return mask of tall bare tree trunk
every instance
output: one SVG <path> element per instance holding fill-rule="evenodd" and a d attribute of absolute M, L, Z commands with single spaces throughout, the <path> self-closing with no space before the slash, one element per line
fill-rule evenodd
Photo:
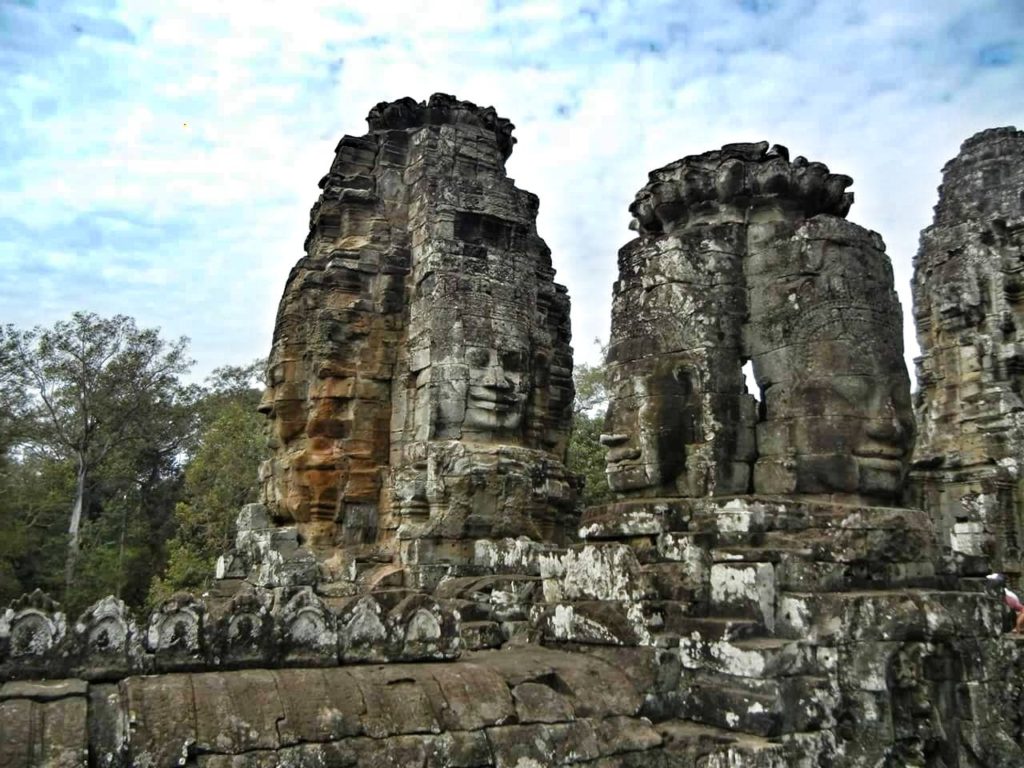
<path fill-rule="evenodd" d="M 123 505 L 119 546 L 116 591 L 115 596 L 120 600 L 123 596 L 124 576 L 124 559 L 126 544 L 126 538 L 128 511 L 128 507 L 122 498 Z"/>
<path fill-rule="evenodd" d="M 78 464 L 75 499 L 72 510 L 68 532 L 68 548 L 65 566 L 65 600 L 67 600 L 72 585 L 80 547 L 80 528 L 83 511 L 87 470 L 84 458 L 80 457 Z"/>

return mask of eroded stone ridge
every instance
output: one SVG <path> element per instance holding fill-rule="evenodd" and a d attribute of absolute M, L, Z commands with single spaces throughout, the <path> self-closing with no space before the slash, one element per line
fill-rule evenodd
<path fill-rule="evenodd" d="M 38 592 L 12 604 L 0 617 L 0 679 L 75 677 L 88 680 L 117 680 L 133 675 L 163 672 L 290 666 L 324 667 L 361 663 L 458 659 L 462 651 L 460 617 L 455 602 L 407 590 L 378 590 L 371 594 L 342 598 L 322 597 L 308 586 L 274 591 L 242 591 L 229 598 L 211 595 L 201 598 L 183 592 L 163 602 L 149 615 L 147 623 L 138 624 L 123 602 L 108 595 L 70 624 L 58 604 Z"/>
<path fill-rule="evenodd" d="M 991 567 L 1019 575 L 1022 567 L 1021 459 L 1024 448 L 1024 220 L 1024 133 L 1010 127 L 983 131 L 964 142 L 958 156 L 945 165 L 933 224 L 923 231 L 914 264 L 913 290 L 917 336 L 923 355 L 916 361 L 920 391 L 915 402 L 920 435 L 915 455 L 915 495 L 931 512 L 962 569 L 977 573 Z"/>
<path fill-rule="evenodd" d="M 475 539 L 521 534 L 558 541 L 569 522 L 573 493 L 563 463 L 573 399 L 568 296 L 555 282 L 549 250 L 536 232 L 537 197 L 516 187 L 503 168 L 512 145 L 511 124 L 488 109 L 438 93 L 423 104 L 407 99 L 378 105 L 370 112 L 368 136 L 343 138 L 313 210 L 305 257 L 292 270 L 279 309 L 263 407 L 271 420 L 273 456 L 262 469 L 264 501 L 275 521 L 295 526 L 298 543 L 316 552 L 321 577 L 353 580 L 358 570 L 399 561 L 412 567 L 413 579 L 440 579 L 445 567 L 467 562 Z"/>
<path fill-rule="evenodd" d="M 823 212 L 844 218 L 853 202 L 853 193 L 845 191 L 854 181 L 848 176 L 831 173 L 826 165 L 800 156 L 790 161 L 788 148 L 759 142 L 727 144 L 718 150 L 685 157 L 650 173 L 648 183 L 637 195 L 630 207 L 634 220 L 631 227 L 643 235 L 665 234 L 707 219 L 744 221 L 757 217 L 762 210 L 781 207 L 806 219 Z"/>
<path fill-rule="evenodd" d="M 626 496 L 694 496 L 757 493 L 898 500 L 914 433 L 907 374 L 902 357 L 900 304 L 894 291 L 891 266 L 879 236 L 843 219 L 853 197 L 844 191 L 852 180 L 801 158 L 789 162 L 787 149 L 763 144 L 741 144 L 683 159 L 655 172 L 631 207 L 640 236 L 619 250 L 619 278 L 614 287 L 609 362 L 611 398 L 607 421 L 608 476 L 612 489 Z M 750 360 L 760 392 L 759 403 L 746 389 L 741 367 Z"/>
<path fill-rule="evenodd" d="M 510 156 L 516 140 L 512 135 L 515 126 L 507 119 L 498 116 L 493 107 L 480 107 L 470 102 L 459 100 L 452 96 L 438 93 L 433 95 L 425 102 L 417 102 L 409 96 L 393 102 L 380 102 L 370 112 L 367 119 L 370 131 L 414 129 L 430 125 L 461 124 L 482 128 L 494 133 L 496 143 L 505 160 Z"/>

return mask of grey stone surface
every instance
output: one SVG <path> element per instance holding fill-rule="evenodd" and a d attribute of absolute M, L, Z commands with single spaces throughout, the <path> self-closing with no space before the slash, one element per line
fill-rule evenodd
<path fill-rule="evenodd" d="M 312 213 L 305 257 L 292 270 L 280 305 L 262 408 L 270 418 L 274 456 L 262 467 L 263 497 L 272 520 L 293 528 L 296 547 L 316 553 L 319 579 L 354 580 L 362 568 L 381 562 L 401 562 L 413 570 L 409 584 L 433 586 L 450 568 L 474 560 L 474 540 L 526 535 L 535 540 L 558 540 L 571 528 L 572 486 L 563 464 L 573 395 L 566 289 L 554 283 L 549 250 L 536 232 L 537 197 L 516 187 L 505 173 L 513 125 L 489 109 L 437 93 L 422 104 L 407 98 L 373 108 L 366 137 L 343 137 Z M 285 564 L 295 559 L 284 541 L 259 548 Z M 258 576 L 266 587 L 285 585 L 279 564 Z M 289 584 L 312 583 L 304 572 Z M 234 562 L 224 561 L 227 576 Z"/>
<path fill-rule="evenodd" d="M 1024 284 L 1021 273 L 1024 232 L 1024 132 L 1008 127 L 982 131 L 964 142 L 958 155 L 945 166 L 933 223 L 922 232 L 913 277 L 914 314 L 922 356 L 916 361 L 920 391 L 915 402 L 920 435 L 914 457 L 913 498 L 932 512 L 958 571 L 979 574 L 1000 569 L 1018 581 L 1022 570 L 1024 525 L 1019 487 L 1024 436 L 1024 400 L 1020 397 L 1024 367 Z"/>
<path fill-rule="evenodd" d="M 853 181 L 801 156 L 791 162 L 786 148 L 763 143 L 730 145 L 656 169 L 630 208 L 639 237 L 620 249 L 608 357 L 611 397 L 605 433 L 609 485 L 622 496 L 693 496 L 753 493 L 899 500 L 914 433 L 908 378 L 902 356 L 900 305 L 892 286 L 892 269 L 879 236 L 845 220 L 853 195 L 844 191 Z M 741 369 L 751 361 L 760 396 L 748 394 Z"/>

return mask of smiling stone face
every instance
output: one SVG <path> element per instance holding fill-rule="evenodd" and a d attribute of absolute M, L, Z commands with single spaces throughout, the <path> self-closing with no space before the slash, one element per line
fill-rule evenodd
<path fill-rule="evenodd" d="M 758 461 L 755 468 L 755 487 L 763 493 L 848 494 L 883 500 L 896 499 L 904 481 L 909 454 L 913 446 L 914 428 L 907 373 L 891 359 L 889 339 L 900 330 L 872 307 L 849 308 L 824 310 L 836 316 L 833 321 L 815 329 L 817 333 L 841 334 L 798 343 L 790 350 L 793 367 L 781 372 L 772 368 L 783 356 L 768 359 L 759 371 L 765 382 L 764 418 L 757 425 Z M 755 371 L 760 359 L 755 356 Z"/>
<path fill-rule="evenodd" d="M 666 356 L 647 361 L 646 370 L 621 371 L 612 381 L 612 396 L 601 441 L 608 449 L 606 456 L 606 476 L 612 490 L 621 491 L 659 487 L 672 483 L 686 469 L 686 458 L 702 437 L 700 382 L 692 361 L 682 356 Z"/>
<path fill-rule="evenodd" d="M 468 366 L 468 383 L 466 417 L 466 428 L 483 431 L 495 436 L 515 433 L 522 423 L 524 406 L 529 383 L 525 351 L 515 350 L 502 351 L 477 347 L 466 349 L 466 359 Z"/>
<path fill-rule="evenodd" d="M 818 216 L 788 231 L 774 228 L 775 238 L 757 237 L 751 252 L 749 279 L 752 313 L 747 336 L 755 377 L 765 395 L 757 430 L 758 459 L 755 468 L 755 489 L 765 493 L 808 494 L 843 494 L 884 501 L 898 499 L 915 436 L 908 377 L 902 355 L 902 326 L 899 302 L 893 290 L 891 267 L 879 237 L 837 217 Z"/>

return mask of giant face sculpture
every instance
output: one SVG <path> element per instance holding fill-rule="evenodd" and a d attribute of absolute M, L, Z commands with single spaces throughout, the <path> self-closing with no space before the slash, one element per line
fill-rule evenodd
<path fill-rule="evenodd" d="M 549 251 L 536 232 L 537 197 L 514 186 L 503 167 L 513 145 L 511 123 L 487 109 L 437 93 L 426 104 L 407 99 L 378 105 L 370 114 L 368 136 L 343 138 L 312 212 L 305 256 L 292 271 L 279 308 L 262 410 L 270 419 L 272 458 L 261 467 L 262 497 L 279 523 L 296 523 L 306 541 L 336 551 L 323 559 L 342 568 L 361 560 L 383 561 L 397 552 L 406 564 L 469 558 L 475 537 L 527 535 L 558 538 L 567 525 L 573 497 L 563 463 L 573 400 L 568 296 L 555 282 Z"/>
<path fill-rule="evenodd" d="M 454 211 L 454 238 L 430 241 L 412 251 L 417 287 L 410 310 L 411 335 L 421 342 L 416 364 L 419 381 L 408 409 L 419 423 L 407 425 L 406 434 L 433 440 L 459 439 L 481 444 L 492 443 L 548 449 L 541 438 L 550 406 L 557 408 L 560 422 L 568 404 L 542 397 L 552 391 L 551 361 L 569 354 L 560 325 L 568 308 L 565 300 L 551 301 L 554 285 L 538 279 L 538 267 L 548 259 L 547 248 L 532 230 L 535 198 L 515 189 L 519 203 L 515 218 L 471 211 Z M 467 190 L 452 189 L 452 198 Z"/>
<path fill-rule="evenodd" d="M 671 486 L 685 469 L 687 454 L 698 441 L 702 430 L 699 381 L 693 362 L 684 356 L 668 355 L 649 359 L 629 371 L 619 367 L 612 377 L 611 386 L 612 396 L 601 441 L 608 449 L 606 476 L 613 491 L 624 491 L 653 487 Z"/>
<path fill-rule="evenodd" d="M 438 379 L 419 396 L 430 399 L 430 424 L 416 431 L 436 439 L 458 439 L 519 445 L 524 443 L 529 399 L 538 377 L 535 368 L 539 358 L 530 357 L 531 337 L 529 328 L 504 326 L 501 333 L 474 327 L 472 338 L 466 338 L 469 331 L 461 321 L 448 335 L 432 346 L 432 357 L 438 361 L 431 366 L 430 379 Z"/>
<path fill-rule="evenodd" d="M 393 504 L 401 523 L 397 535 L 404 543 L 403 558 L 420 563 L 463 559 L 472 539 L 521 535 L 559 539 L 571 496 L 560 459 L 572 392 L 568 367 L 555 371 L 568 360 L 567 302 L 554 285 L 536 276 L 548 257 L 546 249 L 527 222 L 459 210 L 454 215 L 456 238 L 435 241 L 412 251 L 417 287 L 410 309 L 410 331 L 415 349 L 408 357 L 414 375 L 396 397 L 396 412 L 403 415 L 401 431 L 393 433 Z M 531 200 L 516 190 L 525 214 L 532 216 Z"/>
<path fill-rule="evenodd" d="M 655 172 L 632 208 L 641 237 L 620 252 L 620 275 L 613 306 L 611 377 L 612 387 L 606 437 L 609 484 L 625 496 L 676 492 L 683 495 L 746 493 L 854 497 L 891 502 L 899 497 L 914 436 L 907 372 L 903 361 L 900 306 L 892 287 L 892 270 L 879 236 L 843 220 L 852 198 L 843 191 L 851 179 L 828 173 L 826 166 L 799 158 L 790 163 L 787 150 L 749 143 L 686 158 Z M 686 406 L 661 407 L 667 383 L 656 360 L 672 369 L 678 350 L 691 350 L 706 385 Z M 750 359 L 762 399 L 752 419 L 740 379 L 740 365 Z M 717 468 L 708 482 L 679 481 L 701 455 Z M 662 436 L 678 434 L 678 414 L 703 427 L 688 442 Z M 652 338 L 673 336 L 671 348 L 655 342 L 649 354 L 639 351 Z M 745 425 L 756 421 L 756 440 L 748 440 Z M 652 322 L 649 306 L 663 304 Z M 622 344 L 636 348 L 623 355 Z"/>
<path fill-rule="evenodd" d="M 480 347 L 466 348 L 465 355 L 468 379 L 465 425 L 468 430 L 479 431 L 496 437 L 515 434 L 522 423 L 524 407 L 529 386 L 525 349 L 499 350 Z"/>
<path fill-rule="evenodd" d="M 763 418 L 757 425 L 758 460 L 755 466 L 755 490 L 772 494 L 849 494 L 884 500 L 897 499 L 903 483 L 914 434 L 908 376 L 890 340 L 901 332 L 891 313 L 879 312 L 877 306 L 826 305 L 803 315 L 795 343 L 783 354 L 754 355 L 755 374 L 764 384 Z"/>
<path fill-rule="evenodd" d="M 790 235 L 773 226 L 774 238 L 754 237 L 747 276 L 752 308 L 747 335 L 755 376 L 764 394 L 763 411 L 757 427 L 758 460 L 755 469 L 754 489 L 762 493 L 849 494 L 884 500 L 895 500 L 902 486 L 914 435 L 908 377 L 902 355 L 900 307 L 892 287 L 892 270 L 879 236 L 837 217 L 821 215 L 799 224 Z"/>

